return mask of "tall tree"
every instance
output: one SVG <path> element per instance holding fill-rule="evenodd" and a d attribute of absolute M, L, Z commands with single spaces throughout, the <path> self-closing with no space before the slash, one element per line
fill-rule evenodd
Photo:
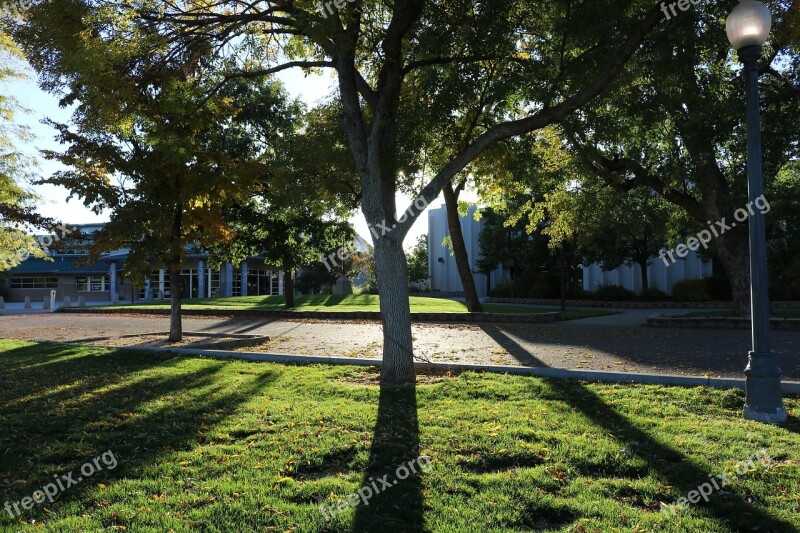
<path fill-rule="evenodd" d="M 609 92 L 564 123 L 574 149 L 593 165 L 595 174 L 619 195 L 641 189 L 653 191 L 685 212 L 693 222 L 695 231 L 719 222 L 729 229 L 710 242 L 710 248 L 731 279 L 732 312 L 743 317 L 749 314 L 750 305 L 747 224 L 732 224 L 734 212 L 747 204 L 744 108 L 740 66 L 720 24 L 732 7 L 729 3 L 704 3 L 670 20 L 663 29 L 661 46 L 643 50 Z M 800 18 L 792 2 L 774 1 L 769 3 L 775 18 L 773 36 L 761 62 L 764 141 L 764 172 L 767 195 L 773 195 L 776 175 L 797 159 L 800 124 L 795 118 L 800 105 L 800 83 L 797 29 Z"/>
<path fill-rule="evenodd" d="M 477 3 L 468 1 L 400 0 L 390 5 L 374 0 L 358 0 L 318 14 L 312 1 L 277 0 L 244 5 L 237 3 L 163 3 L 146 0 L 131 2 L 132 12 L 117 3 L 84 1 L 74 4 L 77 16 L 81 11 L 137 15 L 171 39 L 173 52 L 194 41 L 215 38 L 216 54 L 231 62 L 226 78 L 264 76 L 293 67 L 334 69 L 337 75 L 343 125 L 361 186 L 361 206 L 368 223 L 380 233 L 374 240 L 384 335 L 384 361 L 380 381 L 387 386 L 412 382 L 415 378 L 405 255 L 401 244 L 421 211 L 413 208 L 399 213 L 394 198 L 401 178 L 398 133 L 403 117 L 407 115 L 406 99 L 412 78 L 419 72 L 437 65 L 482 65 L 488 58 L 508 65 L 510 89 L 501 101 L 486 102 L 488 108 L 514 101 L 513 111 L 490 116 L 467 144 L 429 174 L 433 177 L 418 192 L 418 205 L 427 205 L 482 152 L 498 141 L 535 131 L 566 117 L 607 89 L 662 17 L 660 6 L 646 0 L 604 0 L 576 5 L 570 0 L 543 2 L 517 0 Z M 43 68 L 55 60 L 63 22 L 53 9 L 48 17 L 33 17 L 32 27 L 24 28 L 44 60 L 39 63 Z M 256 54 L 235 54 L 232 48 L 245 47 L 256 44 Z M 123 36 L 111 25 L 103 36 L 112 39 Z M 430 102 L 431 109 L 453 104 L 433 97 Z M 234 66 L 237 57 L 246 58 Z M 264 58 L 259 66 L 254 58 Z"/>
<path fill-rule="evenodd" d="M 164 41 L 140 20 L 129 20 L 109 10 L 94 17 L 68 17 L 58 40 L 59 59 L 45 69 L 42 62 L 51 59 L 33 52 L 30 59 L 53 89 L 65 92 L 62 102 L 77 102 L 70 124 L 50 123 L 59 131 L 59 141 L 68 147 L 64 152 L 44 152 L 47 157 L 61 162 L 68 168 L 41 182 L 64 186 L 88 206 L 110 208 L 110 221 L 94 236 L 90 257 L 96 261 L 102 252 L 122 248 L 130 248 L 125 267 L 129 279 L 140 280 L 158 265 L 169 270 L 171 285 L 170 341 L 176 342 L 182 339 L 180 271 L 189 244 L 205 245 L 231 238 L 221 215 L 225 201 L 245 197 L 248 183 L 264 172 L 264 167 L 248 158 L 241 139 L 234 136 L 238 112 L 236 84 L 208 97 L 209 84 L 214 82 L 205 43 L 195 40 L 175 54 L 159 47 Z M 108 27 L 126 28 L 128 38 L 123 41 L 107 40 Z M 279 107 L 283 99 L 278 94 L 264 93 L 265 105 Z M 141 62 L 145 52 L 155 53 L 155 57 Z M 33 16 L 48 16 L 41 11 Z"/>

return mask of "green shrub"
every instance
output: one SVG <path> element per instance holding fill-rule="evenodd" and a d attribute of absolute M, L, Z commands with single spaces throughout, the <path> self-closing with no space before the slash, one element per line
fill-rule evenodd
<path fill-rule="evenodd" d="M 561 292 L 560 287 L 560 280 L 558 276 L 548 273 L 533 273 L 525 277 L 525 285 L 519 288 L 519 292 L 525 294 L 521 297 L 536 299 L 550 299 L 560 297 Z"/>
<path fill-rule="evenodd" d="M 730 301 L 732 297 L 729 277 L 720 269 L 715 269 L 714 273 L 703 280 L 705 282 L 707 291 L 712 300 L 725 301 Z"/>
<path fill-rule="evenodd" d="M 793 282 L 771 282 L 769 288 L 770 300 L 775 301 L 800 301 L 800 280 Z"/>
<path fill-rule="evenodd" d="M 781 265 L 783 268 L 777 273 L 770 272 L 770 298 L 774 301 L 800 301 L 800 259 L 795 258 L 794 260 L 784 259 L 786 265 Z"/>
<path fill-rule="evenodd" d="M 504 279 L 497 286 L 493 288 L 489 291 L 489 296 L 496 298 L 510 298 L 514 297 L 513 286 L 510 280 Z"/>
<path fill-rule="evenodd" d="M 654 287 L 650 287 L 642 291 L 641 297 L 642 301 L 649 302 L 657 302 L 669 300 L 669 296 L 663 291 L 659 289 Z"/>
<path fill-rule="evenodd" d="M 672 297 L 674 301 L 683 302 L 701 302 L 713 300 L 712 299 L 705 279 L 690 279 L 683 280 L 675 284 L 672 289 Z"/>
<path fill-rule="evenodd" d="M 489 291 L 490 297 L 505 298 L 516 298 L 549 299 L 560 297 L 560 278 L 556 275 L 544 272 L 529 272 L 516 275 L 512 280 L 504 280 L 495 287 Z"/>
<path fill-rule="evenodd" d="M 615 285 L 600 285 L 594 293 L 595 300 L 608 301 L 629 301 L 634 299 L 636 293 L 621 286 Z"/>
<path fill-rule="evenodd" d="M 316 294 L 320 293 L 324 283 L 324 277 L 318 270 L 308 270 L 301 273 L 295 283 L 295 287 L 301 294 L 308 295 Z"/>

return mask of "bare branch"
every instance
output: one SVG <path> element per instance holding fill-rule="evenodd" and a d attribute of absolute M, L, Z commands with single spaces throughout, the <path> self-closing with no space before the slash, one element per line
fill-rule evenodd
<path fill-rule="evenodd" d="M 468 63 L 484 61 L 491 61 L 501 59 L 505 59 L 522 62 L 523 60 L 519 58 L 510 58 L 505 56 L 489 55 L 483 56 L 467 56 L 439 57 L 431 58 L 410 62 L 403 69 L 403 74 L 407 74 L 416 69 L 431 66 L 458 63 Z"/>

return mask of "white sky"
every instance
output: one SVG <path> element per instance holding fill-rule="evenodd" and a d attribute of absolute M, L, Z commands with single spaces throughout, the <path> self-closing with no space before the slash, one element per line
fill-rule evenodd
<path fill-rule="evenodd" d="M 40 122 L 45 118 L 50 118 L 57 122 L 69 122 L 70 110 L 59 108 L 57 98 L 41 90 L 35 80 L 35 74 L 31 71 L 29 80 L 13 80 L 4 87 L 9 95 L 17 99 L 30 112 L 17 114 L 16 121 L 29 126 L 35 137 L 33 142 L 22 145 L 18 142 L 18 148 L 31 155 L 38 155 L 38 151 L 44 149 L 59 151 L 64 150 L 55 140 L 55 130 Z M 74 198 L 67 201 L 69 193 L 65 188 L 48 185 L 41 185 L 30 188 L 42 198 L 39 208 L 40 214 L 71 224 L 95 223 L 108 221 L 110 213 L 95 214 L 83 205 L 80 199 Z M 332 75 L 305 77 L 302 71 L 297 68 L 280 73 L 279 77 L 291 95 L 301 98 L 309 107 L 313 107 L 315 102 L 332 94 L 335 86 L 335 80 Z M 419 235 L 427 233 L 427 210 L 418 219 L 405 241 L 405 248 L 411 248 Z M 350 220 L 358 232 L 370 242 L 372 241 L 364 216 L 360 212 Z M 39 156 L 41 176 L 49 176 L 63 167 L 58 163 L 45 160 Z M 410 204 L 413 198 L 398 193 L 397 202 L 399 212 L 403 212 Z M 444 202 L 440 196 L 429 208 L 441 206 Z M 474 195 L 465 190 L 464 200 L 474 200 Z"/>

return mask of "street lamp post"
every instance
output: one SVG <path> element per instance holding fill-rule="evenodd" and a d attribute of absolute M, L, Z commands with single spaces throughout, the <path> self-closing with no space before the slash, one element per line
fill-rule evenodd
<path fill-rule="evenodd" d="M 770 312 L 767 271 L 765 215 L 757 210 L 749 220 L 752 332 L 753 345 L 746 370 L 746 402 L 744 409 L 744 418 L 767 423 L 780 423 L 785 421 L 787 416 L 782 400 L 781 387 L 781 373 L 770 344 Z M 753 202 L 763 194 L 762 154 L 758 80 L 759 76 L 758 63 L 763 45 L 767 40 L 771 26 L 771 14 L 764 4 L 756 0 L 741 0 L 728 17 L 726 28 L 728 39 L 737 51 L 744 68 L 746 91 L 747 163 L 749 200 Z"/>

